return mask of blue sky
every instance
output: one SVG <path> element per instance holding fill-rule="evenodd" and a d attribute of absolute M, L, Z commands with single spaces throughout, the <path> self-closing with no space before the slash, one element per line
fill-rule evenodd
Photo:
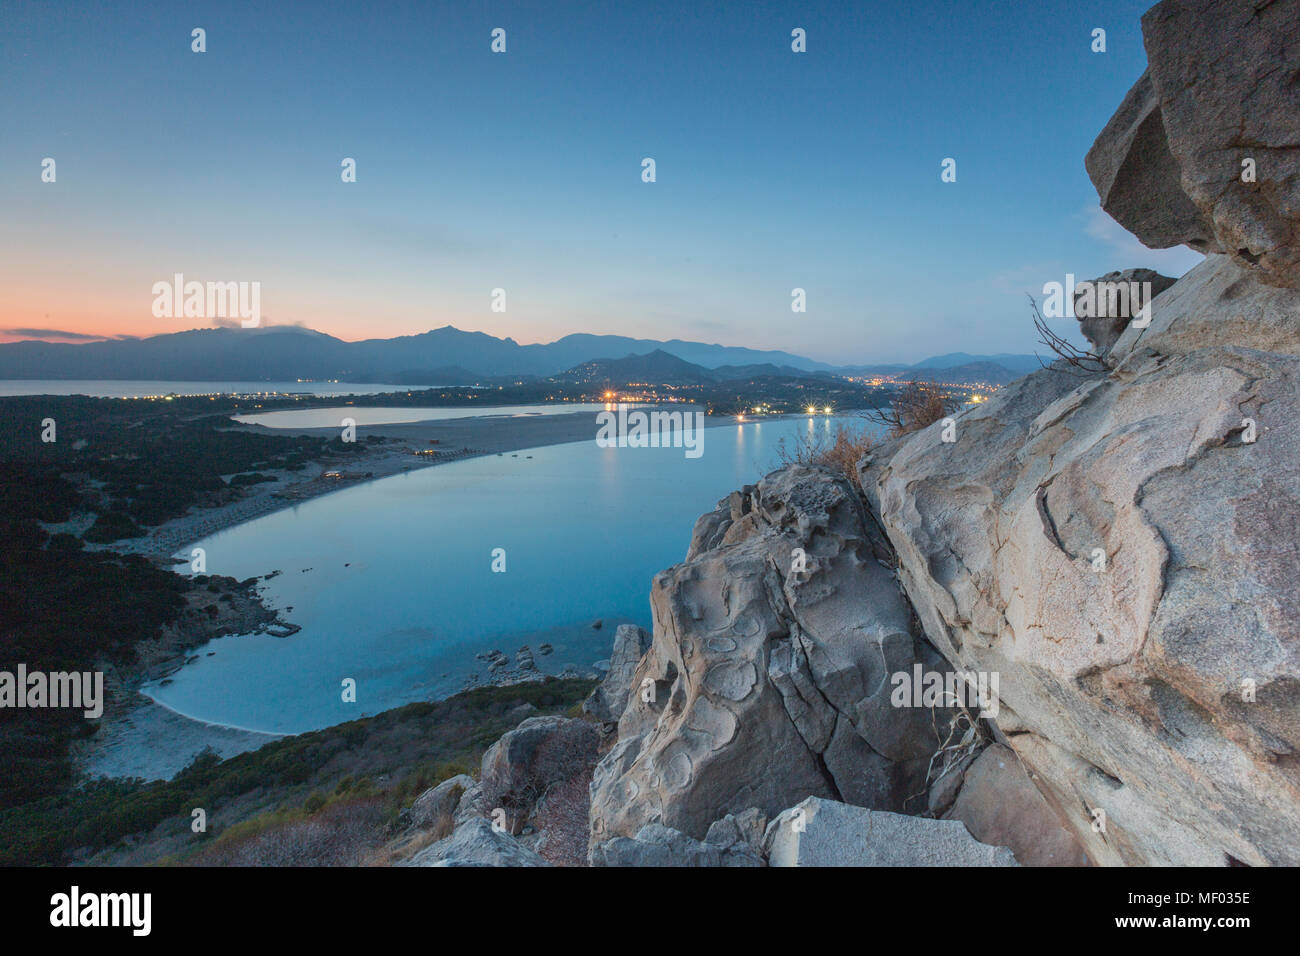
<path fill-rule="evenodd" d="M 35 3 L 7 1 L 0 9 L 0 179 L 2 327 L 148 335 L 187 324 L 150 315 L 152 283 L 182 271 L 188 278 L 260 281 L 267 321 L 303 324 L 350 339 L 408 334 L 447 324 L 537 343 L 579 330 L 779 348 L 833 362 L 916 360 L 939 352 L 1033 352 L 1036 343 L 1024 292 L 1040 294 L 1043 283 L 1143 264 L 1177 276 L 1200 259 L 1188 250 L 1149 252 L 1100 212 L 1083 155 L 1145 65 L 1138 20 L 1149 2 L 681 3 Z M 190 52 L 191 28 L 207 30 L 207 53 Z M 357 183 L 340 182 L 342 158 L 357 159 Z M 56 158 L 57 183 L 40 182 L 41 159 Z M 806 289 L 808 312 L 791 313 L 791 288 Z M 489 51 L 492 28 L 507 30 L 507 53 Z M 808 53 L 790 51 L 792 28 L 806 29 Z M 943 158 L 957 159 L 957 183 L 940 182 Z M 507 313 L 490 312 L 492 288 L 506 289 Z M 1090 52 L 1093 28 L 1107 30 L 1107 53 Z M 641 182 L 642 158 L 656 159 L 657 183 Z"/>

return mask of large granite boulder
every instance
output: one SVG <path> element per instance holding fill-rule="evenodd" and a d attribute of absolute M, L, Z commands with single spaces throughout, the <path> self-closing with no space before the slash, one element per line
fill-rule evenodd
<path fill-rule="evenodd" d="M 420 795 L 406 813 L 406 820 L 413 827 L 438 833 L 451 830 L 457 808 L 464 794 L 476 786 L 476 781 L 468 775 L 460 774 L 450 778 Z"/>
<path fill-rule="evenodd" d="M 1141 23 L 1149 65 L 1087 155 L 1086 166 L 1107 212 L 1148 246 L 1161 249 L 1184 243 L 1197 251 L 1226 253 L 1241 265 L 1257 270 L 1269 284 L 1300 289 L 1300 98 L 1296 94 L 1300 57 L 1300 0 L 1163 0 L 1145 14 Z"/>
<path fill-rule="evenodd" d="M 1200 252 L 1221 251 L 1209 222 L 1182 189 L 1180 166 L 1169 148 L 1158 97 L 1148 71 L 1137 81 L 1086 156 L 1085 165 L 1105 211 L 1149 247 L 1161 249 L 1184 244 Z"/>
<path fill-rule="evenodd" d="M 1213 256 L 1157 299 L 1149 329 L 1127 328 L 1113 348 L 1114 370 L 1081 375 L 1077 369 L 1046 369 L 1020 380 L 957 417 L 955 442 L 942 442 L 937 425 L 909 436 L 865 461 L 861 477 L 901 562 L 901 578 L 929 638 L 956 667 L 1000 673 L 1000 729 L 1093 860 L 1102 864 L 1300 864 L 1300 368 L 1300 293 L 1273 288 L 1225 257 Z"/>
<path fill-rule="evenodd" d="M 1300 379 L 1300 98 L 1300 0 L 1163 0 L 1142 19 L 1149 66 L 1090 151 L 1086 163 L 1106 210 L 1151 247 L 1185 244 L 1212 255 L 1154 300 L 1149 323 L 1094 328 L 1090 340 L 1109 347 L 1105 369 L 1091 373 L 1062 368 L 1032 374 L 958 417 L 956 442 L 943 443 L 932 427 L 864 461 L 860 477 L 898 555 L 903 582 L 930 639 L 955 666 L 1001 673 L 1000 728 L 1040 790 L 1098 864 L 1300 864 Z M 975 788 L 949 810 L 989 833 L 998 830 L 997 798 Z M 988 782 L 1003 801 L 1024 787 Z"/>
<path fill-rule="evenodd" d="M 973 837 L 982 843 L 1009 847 L 1020 864 L 1031 866 L 1088 866 L 1090 862 L 1073 833 L 1064 827 L 1039 790 L 1035 787 L 1014 751 L 1003 745 L 995 743 L 983 750 L 962 775 L 961 787 L 954 803 L 943 819 L 960 820 Z"/>
<path fill-rule="evenodd" d="M 1149 269 L 1138 268 L 1111 272 L 1092 280 L 1087 280 L 1076 285 L 1074 308 L 1075 316 L 1080 323 L 1080 331 L 1093 347 L 1094 354 L 1105 357 L 1134 318 L 1150 314 L 1146 307 L 1153 302 L 1155 297 L 1174 285 L 1176 280 Z"/>
<path fill-rule="evenodd" d="M 551 787 L 588 773 L 596 761 L 599 734 L 594 726 L 586 721 L 558 716 L 529 717 L 504 735 L 487 750 L 482 758 L 479 788 L 472 795 L 476 811 L 490 815 L 498 809 L 505 811 L 505 825 L 514 834 L 522 829 L 538 803 Z"/>
<path fill-rule="evenodd" d="M 687 561 L 656 576 L 652 590 L 654 641 L 636 669 L 630 701 L 619 723 L 617 743 L 596 768 L 592 786 L 592 844 L 637 835 L 647 823 L 660 823 L 699 840 L 720 816 L 754 808 L 770 816 L 811 795 L 893 810 L 924 811 L 927 770 L 951 716 L 948 710 L 891 706 L 891 674 L 944 668 L 943 661 L 919 636 L 879 535 L 865 524 L 862 502 L 847 480 L 824 469 L 794 466 L 768 476 L 757 486 L 731 496 L 697 523 Z"/>
<path fill-rule="evenodd" d="M 1106 357 L 1109 365 L 1118 365 L 1139 352 L 1129 366 L 1134 367 L 1151 355 L 1162 356 L 1183 355 L 1210 347 L 1230 348 L 1234 346 L 1295 355 L 1300 346 L 1297 334 L 1297 294 L 1292 290 L 1269 286 L 1257 271 L 1245 269 L 1227 256 L 1211 255 L 1160 296 L 1151 312 L 1151 321 L 1145 329 L 1130 323 L 1124 329 Z"/>
<path fill-rule="evenodd" d="M 616 723 L 626 707 L 632 688 L 633 677 L 641 659 L 650 646 L 650 635 L 643 629 L 634 625 L 624 624 L 617 628 L 608 670 L 601 684 L 596 687 L 583 705 L 583 711 L 606 723 Z"/>
<path fill-rule="evenodd" d="M 484 867 L 541 867 L 551 865 L 537 854 L 522 845 L 508 832 L 494 828 L 486 819 L 474 817 L 459 825 L 452 835 L 427 847 L 399 865 L 422 867 L 459 867 L 463 866 Z"/>
<path fill-rule="evenodd" d="M 590 865 L 612 867 L 761 867 L 766 865 L 764 858 L 756 849 L 743 840 L 734 838 L 719 839 L 712 829 L 705 840 L 697 840 L 678 831 L 652 822 L 641 828 L 634 838 L 618 837 L 597 845 L 592 854 Z"/>
<path fill-rule="evenodd" d="M 1010 849 L 986 845 L 974 839 L 963 824 L 954 820 L 939 820 L 866 809 L 813 797 L 785 811 L 769 824 L 765 839 L 765 850 L 769 866 L 790 867 L 1001 867 L 1018 865 Z"/>

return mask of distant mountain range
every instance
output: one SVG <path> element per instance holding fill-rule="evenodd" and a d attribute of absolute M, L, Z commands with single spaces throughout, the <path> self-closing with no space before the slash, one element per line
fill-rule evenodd
<path fill-rule="evenodd" d="M 417 385 L 463 385 L 549 377 L 569 381 L 705 383 L 768 375 L 793 376 L 820 374 L 908 374 L 930 377 L 941 371 L 950 382 L 953 368 L 971 375 L 970 381 L 1009 381 L 1039 365 L 1033 356 L 954 353 L 907 365 L 837 367 L 786 352 L 673 340 L 659 341 L 612 335 L 574 334 L 546 344 L 525 345 L 479 332 L 466 332 L 448 326 L 416 335 L 348 342 L 308 329 L 286 325 L 253 329 L 226 328 L 191 330 L 149 337 L 76 344 L 29 341 L 0 344 L 0 379 L 88 379 L 188 381 L 291 381 L 302 379 Z"/>
<path fill-rule="evenodd" d="M 1046 362 L 1040 362 L 1036 356 L 1016 356 L 1023 361 L 1014 362 L 1014 368 L 999 361 L 987 360 L 980 360 L 957 366 L 944 368 L 934 367 L 924 367 L 915 369 L 909 377 L 921 380 L 939 381 L 953 384 L 970 383 L 989 383 L 1005 385 L 1043 367 Z"/>
<path fill-rule="evenodd" d="M 955 352 L 929 358 L 910 367 L 916 369 L 948 369 L 982 363 L 995 364 L 1022 374 L 1037 370 L 1040 366 L 1037 356 L 1002 353 L 992 355 L 974 355 L 963 352 Z"/>
<path fill-rule="evenodd" d="M 597 359 L 586 362 L 549 378 L 557 381 L 579 384 L 607 384 L 620 386 L 642 384 L 699 385 L 762 377 L 788 377 L 833 376 L 831 371 L 811 371 L 792 366 L 767 363 L 740 365 L 726 365 L 710 368 L 686 361 L 662 348 L 642 355 L 631 354 L 621 359 Z"/>
<path fill-rule="evenodd" d="M 955 352 L 929 358 L 914 364 L 883 364 L 848 367 L 836 370 L 838 374 L 857 375 L 886 375 L 919 380 L 940 381 L 953 384 L 989 383 L 1002 385 L 1006 384 L 1042 367 L 1037 355 L 1001 353 L 994 355 L 978 355 L 962 352 Z"/>
<path fill-rule="evenodd" d="M 813 371 L 769 363 L 745 365 L 724 365 L 711 369 L 685 361 L 660 348 L 646 355 L 630 355 L 621 359 L 601 359 L 589 361 L 549 378 L 555 381 L 578 384 L 623 386 L 642 384 L 701 385 L 767 377 L 795 378 L 804 377 L 830 377 L 834 375 L 889 375 L 955 384 L 985 383 L 1005 384 L 1040 366 L 1034 356 L 999 356 L 1007 365 L 977 356 L 957 353 L 957 360 L 970 359 L 962 364 L 949 367 L 936 364 L 898 365 L 860 368 L 856 370 Z"/>

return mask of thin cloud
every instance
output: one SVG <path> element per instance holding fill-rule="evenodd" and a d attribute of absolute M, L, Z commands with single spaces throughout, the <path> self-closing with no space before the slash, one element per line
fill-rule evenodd
<path fill-rule="evenodd" d="M 1138 268 L 1149 268 L 1173 277 L 1179 277 L 1205 259 L 1203 255 L 1183 246 L 1160 250 L 1154 250 L 1145 246 L 1098 205 L 1085 209 L 1085 232 L 1091 237 L 1110 246 L 1117 254 L 1117 269 Z"/>
<path fill-rule="evenodd" d="M 229 317 L 215 317 L 210 320 L 213 327 L 227 329 L 239 329 L 244 327 L 241 319 Z M 273 322 L 263 315 L 257 328 L 282 327 L 307 328 L 306 324 L 300 320 L 289 322 Z"/>
<path fill-rule="evenodd" d="M 82 333 L 64 330 L 32 328 L 5 328 L 0 331 L 4 334 L 24 338 L 39 339 L 43 340 L 54 339 L 69 341 L 102 341 L 112 337 L 110 336 Z"/>
<path fill-rule="evenodd" d="M 1016 296 L 1022 303 L 1026 292 L 1037 294 L 1046 281 L 1059 281 L 1066 270 L 1064 264 L 1058 261 L 1029 263 L 999 272 L 989 277 L 987 285 L 1000 296 Z"/>

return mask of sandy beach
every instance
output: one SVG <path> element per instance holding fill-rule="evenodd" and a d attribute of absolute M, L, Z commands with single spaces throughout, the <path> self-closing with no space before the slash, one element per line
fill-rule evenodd
<path fill-rule="evenodd" d="M 274 471 L 278 481 L 247 487 L 245 498 L 216 508 L 198 509 L 151 529 L 145 537 L 116 542 L 112 549 L 142 554 L 166 563 L 182 550 L 208 536 L 262 516 L 353 485 L 465 458 L 516 453 L 526 449 L 594 439 L 598 428 L 592 412 L 554 415 L 483 417 L 358 426 L 355 433 L 364 453 L 339 461 L 314 462 L 301 472 Z M 76 748 L 76 762 L 83 776 L 138 776 L 148 779 L 169 778 L 208 746 L 225 758 L 255 748 L 279 737 L 204 723 L 171 711 L 138 692 L 142 679 L 125 682 L 104 714 L 99 732 Z M 338 428 L 269 429 L 259 425 L 231 425 L 273 434 L 335 436 Z M 472 681 L 468 686 L 520 679 L 513 670 Z M 706 427 L 736 424 L 732 417 L 706 418 Z M 186 650 L 164 664 L 174 667 L 184 663 Z M 367 436 L 381 436 L 388 440 L 382 445 L 367 445 Z M 339 478 L 325 477 L 331 470 L 341 473 Z"/>
<path fill-rule="evenodd" d="M 85 777 L 137 777 L 147 780 L 170 779 L 207 748 L 224 758 L 255 749 L 281 736 L 212 725 L 183 716 L 137 693 L 124 702 L 120 710 L 107 711 L 98 732 L 91 740 L 77 743 L 73 750 L 74 761 Z"/>
<path fill-rule="evenodd" d="M 145 555 L 166 562 L 181 550 L 210 535 L 310 499 L 361 483 L 471 457 L 510 453 L 532 448 L 595 439 L 598 428 L 593 412 L 527 416 L 492 416 L 487 408 L 483 417 L 356 426 L 356 439 L 365 452 L 342 460 L 313 462 L 302 471 L 267 470 L 279 480 L 247 487 L 245 497 L 220 507 L 197 509 L 149 530 L 145 536 L 113 543 L 111 549 Z M 232 423 L 232 427 L 279 435 L 338 436 L 339 428 L 270 428 Z M 715 416 L 705 419 L 706 428 L 735 423 L 734 418 Z M 369 435 L 388 439 L 383 445 L 366 445 Z M 329 472 L 340 472 L 339 478 L 325 477 Z"/>

